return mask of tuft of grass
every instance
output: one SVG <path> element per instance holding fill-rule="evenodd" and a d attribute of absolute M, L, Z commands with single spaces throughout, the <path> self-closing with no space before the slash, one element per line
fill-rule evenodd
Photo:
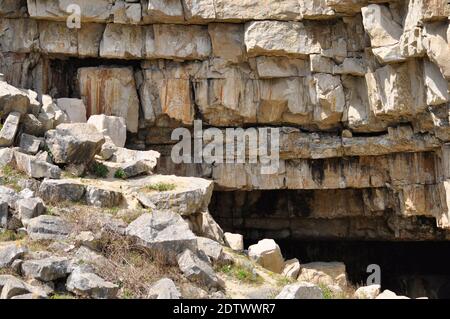
<path fill-rule="evenodd" d="M 155 184 L 149 185 L 145 187 L 145 190 L 150 191 L 156 191 L 160 192 L 171 191 L 175 189 L 176 187 L 176 185 L 172 183 L 165 183 L 161 182 Z"/>
<path fill-rule="evenodd" d="M 122 168 L 120 168 L 115 172 L 114 177 L 118 179 L 127 179 L 127 176 L 125 172 Z"/>
<path fill-rule="evenodd" d="M 119 213 L 120 208 L 118 207 L 112 207 L 108 209 L 107 212 L 108 213 L 112 215 L 117 215 L 118 211 Z"/>
<path fill-rule="evenodd" d="M 286 277 L 282 277 L 277 280 L 277 285 L 283 287 L 290 284 L 294 283 L 295 281 L 294 279 Z"/>
<path fill-rule="evenodd" d="M 219 271 L 240 281 L 246 283 L 261 284 L 263 280 L 259 275 L 255 273 L 250 269 L 244 266 L 240 265 L 225 265 L 221 267 L 220 266 Z"/>
<path fill-rule="evenodd" d="M 333 292 L 330 288 L 323 284 L 319 284 L 319 287 L 322 291 L 324 299 L 335 299 L 334 293 Z"/>
<path fill-rule="evenodd" d="M 19 179 L 23 179 L 28 177 L 23 173 L 17 170 L 16 168 L 9 164 L 6 164 L 1 170 L 3 182 L 4 185 L 9 187 L 13 189 L 18 192 L 19 192 L 23 189 L 19 186 Z"/>
<path fill-rule="evenodd" d="M 57 211 L 57 210 L 54 206 L 48 205 L 46 208 L 46 214 L 49 215 L 54 216 L 58 216 Z"/>
<path fill-rule="evenodd" d="M 101 178 L 105 178 L 108 176 L 109 170 L 104 164 L 96 162 L 94 162 L 91 167 L 91 172 L 96 176 Z"/>
<path fill-rule="evenodd" d="M 10 230 L 5 230 L 1 232 L 0 233 L 0 242 L 17 241 L 22 239 L 26 236 L 23 234 L 19 234 L 14 231 Z"/>

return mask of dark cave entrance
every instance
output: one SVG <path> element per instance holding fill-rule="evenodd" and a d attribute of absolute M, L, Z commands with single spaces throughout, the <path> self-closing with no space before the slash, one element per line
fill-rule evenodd
<path fill-rule="evenodd" d="M 313 240 L 309 241 L 293 240 L 279 240 L 278 242 L 286 259 L 297 258 L 303 263 L 318 261 L 323 261 L 327 262 L 338 261 L 345 263 L 349 281 L 354 285 L 365 285 L 368 275 L 367 266 L 374 264 L 379 265 L 381 270 L 381 285 L 383 290 L 388 289 L 400 295 L 405 295 L 412 298 L 425 297 L 436 299 L 450 299 L 450 242 L 415 242 L 409 241 L 405 242 L 383 241 L 335 241 Z"/>
<path fill-rule="evenodd" d="M 68 58 L 55 56 L 48 59 L 49 74 L 48 83 L 48 92 L 44 93 L 52 95 L 53 98 L 62 98 L 67 97 L 76 98 L 80 98 L 77 80 L 77 72 L 79 68 L 88 67 L 99 67 L 103 66 L 118 67 L 132 67 L 135 71 L 140 68 L 141 61 L 137 60 L 104 59 L 98 58 Z"/>
<path fill-rule="evenodd" d="M 387 210 L 382 214 L 372 218 L 351 214 L 347 217 L 325 218 L 314 218 L 318 206 L 314 199 L 322 199 L 312 190 L 271 190 L 269 191 L 215 191 L 210 206 L 210 212 L 224 230 L 243 234 L 246 241 L 245 248 L 264 238 L 275 239 L 279 245 L 285 259 L 298 258 L 301 263 L 338 261 L 345 263 L 349 281 L 356 286 L 365 285 L 368 277 L 367 267 L 374 264 L 379 265 L 381 270 L 381 281 L 382 289 L 389 289 L 400 295 L 405 295 L 412 298 L 424 297 L 450 299 L 450 241 L 444 239 L 446 233 L 436 228 L 434 219 L 412 217 L 410 225 L 418 225 L 404 233 L 404 237 L 396 238 L 396 231 L 387 220 L 394 212 Z M 358 202 L 359 190 L 350 194 Z M 340 204 L 331 199 L 328 204 L 334 207 Z M 345 192 L 337 195 L 345 197 Z"/>

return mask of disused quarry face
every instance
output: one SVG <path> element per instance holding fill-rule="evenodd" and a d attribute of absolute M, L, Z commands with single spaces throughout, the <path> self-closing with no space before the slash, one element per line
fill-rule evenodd
<path fill-rule="evenodd" d="M 450 47 L 449 6 L 443 1 L 430 0 L 384 1 L 313 1 L 269 0 L 265 1 L 197 0 L 173 0 L 166 6 L 157 1 L 79 1 L 82 15 L 82 29 L 68 29 L 65 24 L 68 14 L 62 8 L 63 0 L 0 1 L 0 72 L 9 84 L 57 97 L 83 98 L 89 115 L 100 113 L 125 117 L 128 131 L 127 148 L 159 150 L 158 173 L 202 177 L 215 180 L 216 189 L 209 209 L 225 230 L 243 233 L 249 244 L 265 237 L 277 239 L 286 257 L 297 257 L 303 262 L 323 260 L 344 261 L 354 284 L 361 282 L 368 263 L 382 266 L 384 287 L 412 296 L 448 297 L 450 222 L 450 132 L 449 113 Z M 276 173 L 261 175 L 260 164 L 174 164 L 170 156 L 174 141 L 170 139 L 173 129 L 181 126 L 191 128 L 194 120 L 202 120 L 205 127 L 280 127 L 280 164 Z"/>

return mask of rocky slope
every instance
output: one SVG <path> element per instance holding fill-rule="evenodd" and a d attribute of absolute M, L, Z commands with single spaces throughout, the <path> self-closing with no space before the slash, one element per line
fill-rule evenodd
<path fill-rule="evenodd" d="M 139 252 L 134 269 L 145 266 L 141 256 L 161 260 L 164 274 L 170 274 L 177 285 L 193 279 L 212 296 L 235 296 L 231 278 L 245 274 L 252 286 L 262 276 L 271 296 L 278 294 L 279 286 L 264 275 L 256 276 L 248 268 L 263 266 L 276 273 L 298 268 L 291 278 L 323 284 L 297 274 L 307 269 L 290 260 L 285 264 L 275 243 L 262 242 L 250 261 L 229 264 L 241 258 L 220 245 L 233 246 L 236 235 L 223 236 L 222 228 L 252 241 L 263 239 L 449 240 L 450 121 L 449 117 L 450 45 L 449 6 L 446 0 L 321 0 L 243 1 L 221 0 L 2 0 L 0 6 L 0 107 L 3 126 L 0 132 L 0 161 L 3 171 L 0 212 L 1 227 L 31 246 L 27 241 L 57 240 L 36 250 L 8 245 L 0 250 L 5 267 L 40 282 L 53 283 L 37 289 L 15 277 L 0 277 L 3 298 L 24 295 L 48 296 L 59 290 L 81 296 L 99 297 L 154 296 L 148 286 L 135 288 L 138 277 L 117 285 L 115 272 L 100 273 L 77 261 L 76 252 L 88 247 L 117 265 L 134 256 L 120 256 L 129 244 Z M 170 158 L 172 129 L 182 126 L 191 129 L 198 118 L 207 127 L 281 128 L 279 171 L 272 175 L 261 174 L 261 163 L 174 164 Z M 314 265 L 310 268 L 329 280 L 324 284 L 338 294 L 348 292 L 339 285 L 340 266 Z M 281 296 L 318 296 L 320 291 L 303 283 L 287 287 Z M 77 4 L 81 10 L 81 28 L 68 28 L 65 21 L 73 19 L 66 9 L 69 4 Z M 157 283 L 167 288 L 167 297 L 181 294 L 167 280 Z M 270 266 L 257 257 L 270 250 Z M 102 218 L 90 220 L 89 211 L 101 214 Z M 161 276 L 143 280 L 152 285 Z M 239 236 L 236 251 L 244 250 Z M 376 295 L 372 287 L 363 294 Z M 221 271 L 216 275 L 210 261 Z M 166 241 L 176 234 L 175 243 Z"/>

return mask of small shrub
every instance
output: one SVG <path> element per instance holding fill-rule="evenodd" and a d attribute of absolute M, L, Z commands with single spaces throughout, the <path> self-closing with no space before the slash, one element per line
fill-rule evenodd
<path fill-rule="evenodd" d="M 165 183 L 159 182 L 161 183 L 158 183 L 146 186 L 146 190 L 151 191 L 159 191 L 157 192 L 171 191 L 175 189 L 176 187 L 176 185 L 172 183 Z"/>
<path fill-rule="evenodd" d="M 104 178 L 108 176 L 109 170 L 104 164 L 96 162 L 94 162 L 91 168 L 92 173 L 96 176 L 102 178 Z"/>
<path fill-rule="evenodd" d="M 114 177 L 118 179 L 127 179 L 127 176 L 125 172 L 122 168 L 120 168 L 115 172 Z"/>

